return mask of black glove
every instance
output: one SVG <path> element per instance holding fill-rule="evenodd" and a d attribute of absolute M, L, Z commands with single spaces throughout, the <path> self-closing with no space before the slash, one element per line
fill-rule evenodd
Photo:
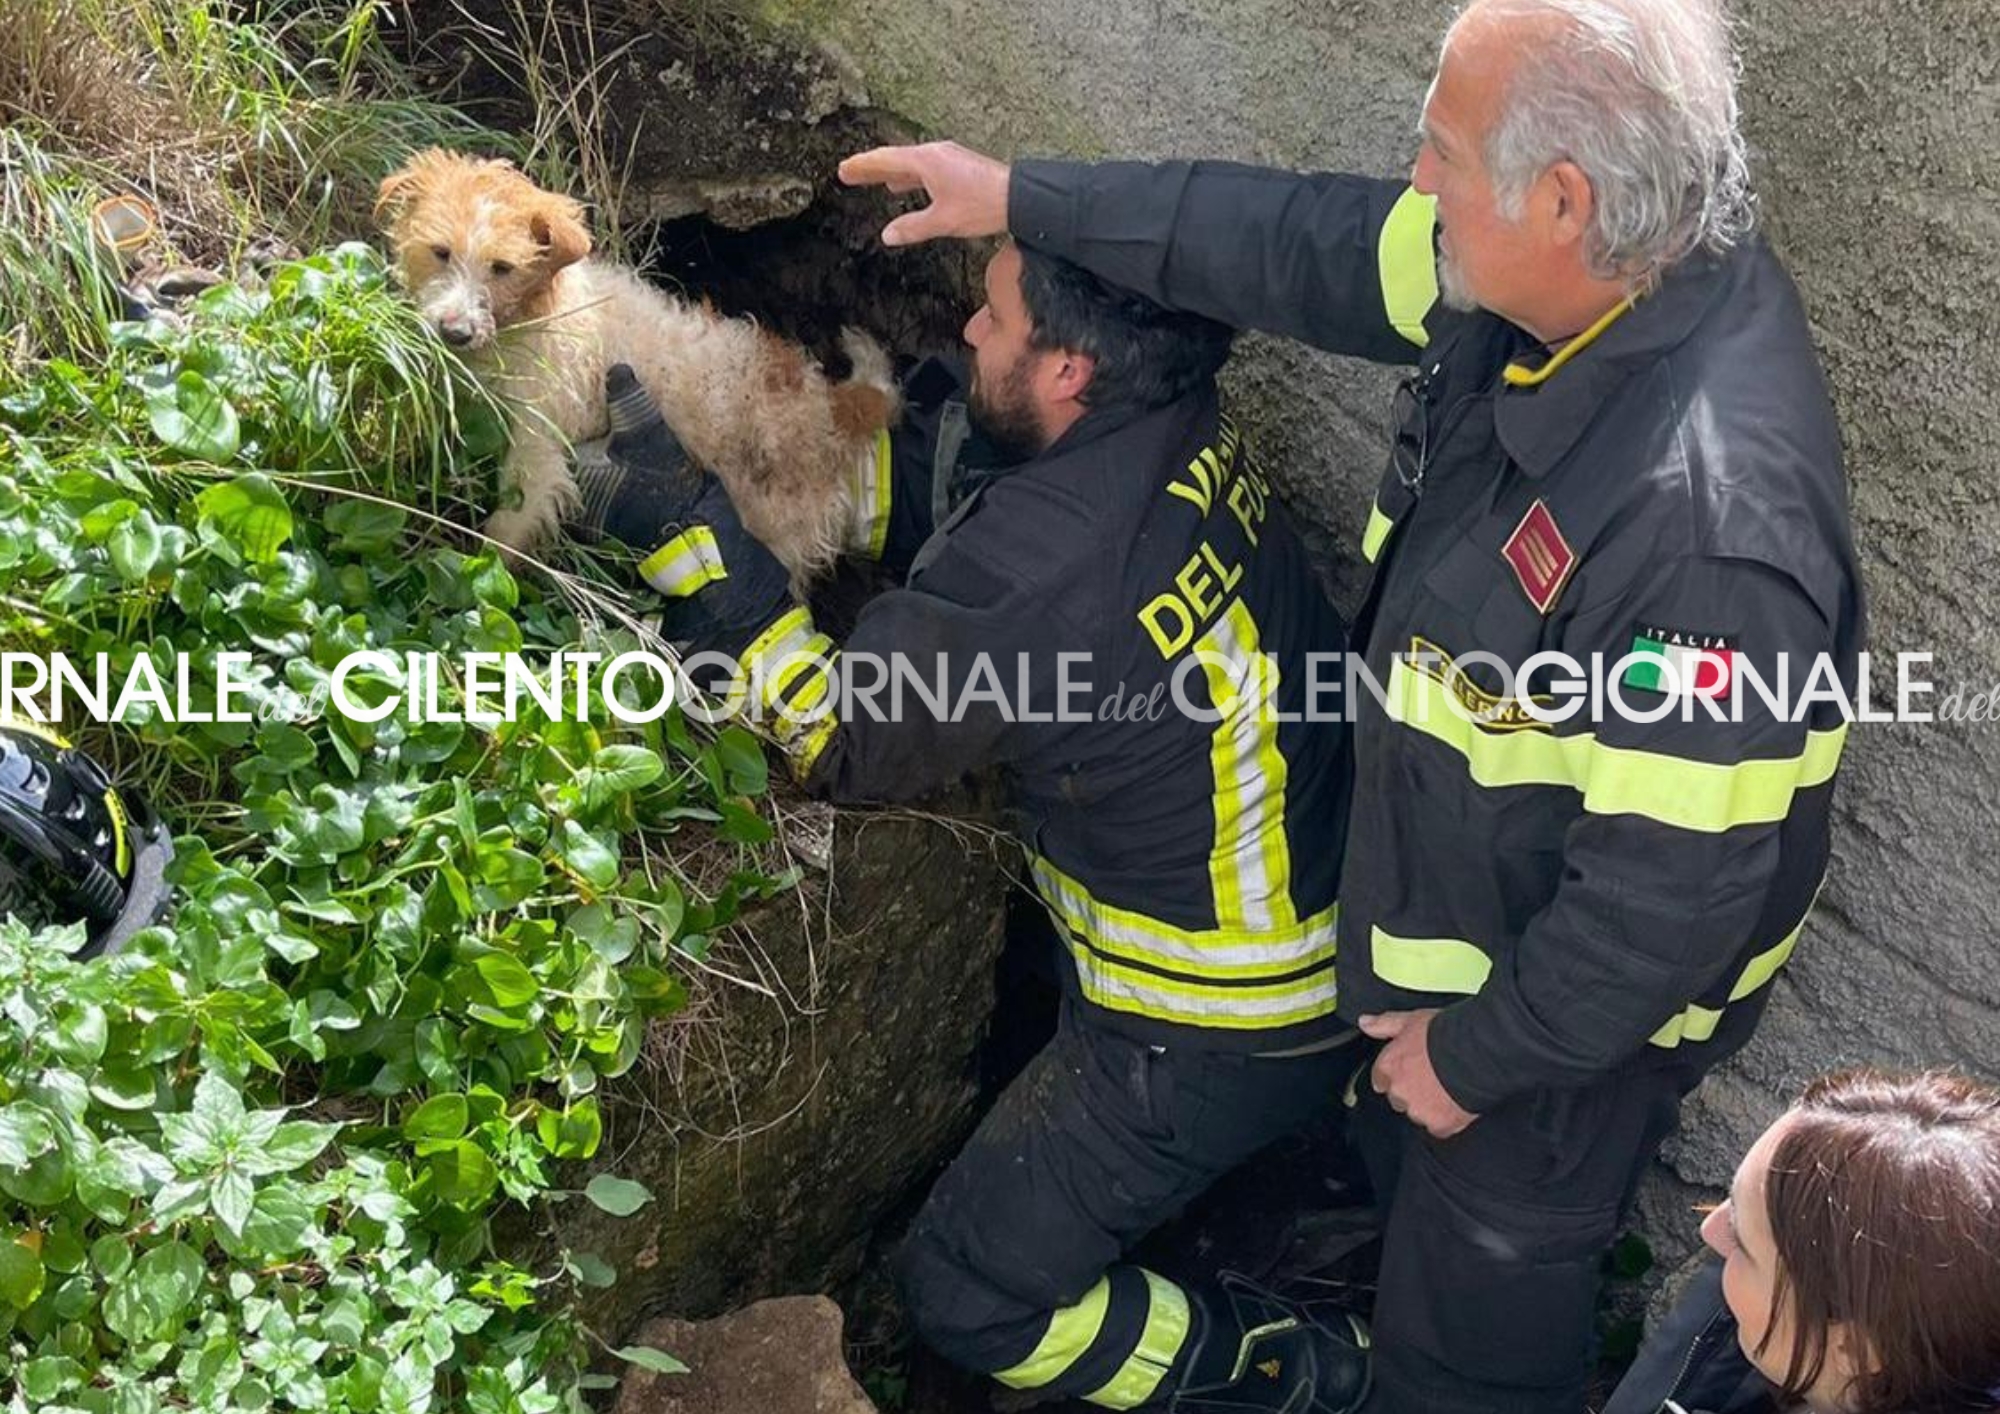
<path fill-rule="evenodd" d="M 643 552 L 659 544 L 672 526 L 682 523 L 711 478 L 691 461 L 656 404 L 625 363 L 609 368 L 604 381 L 611 428 L 609 437 L 579 444 L 573 449 L 572 466 L 582 503 L 569 525 L 580 538 L 593 541 L 607 536 Z"/>
<path fill-rule="evenodd" d="M 604 441 L 578 445 L 574 467 L 583 505 L 572 527 L 584 535 L 606 535 L 644 553 L 640 576 L 667 601 L 660 616 L 663 635 L 694 650 L 739 654 L 790 608 L 787 573 L 773 555 L 746 531 L 722 484 L 692 461 L 629 366 L 619 363 L 608 370 L 605 384 L 613 431 Z"/>

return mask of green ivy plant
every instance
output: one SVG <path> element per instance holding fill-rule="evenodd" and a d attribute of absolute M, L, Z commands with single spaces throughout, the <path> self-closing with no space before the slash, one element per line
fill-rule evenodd
<path fill-rule="evenodd" d="M 217 653 L 246 652 L 252 722 L 174 722 L 144 706 L 116 728 L 68 722 L 175 826 L 177 912 L 115 957 L 79 960 L 80 931 L 0 923 L 0 1402 L 7 1413 L 292 1410 L 537 1414 L 582 1409 L 595 1347 L 567 1310 L 575 1289 L 616 1280 L 605 1256 L 571 1251 L 546 1270 L 523 1269 L 494 1249 L 493 1220 L 503 1206 L 583 1201 L 625 1215 L 651 1200 L 641 1186 L 605 1173 L 568 1188 L 603 1136 L 600 1085 L 634 1065 L 648 1023 L 686 1005 L 685 971 L 748 903 L 790 886 L 793 876 L 762 868 L 764 755 L 744 731 L 698 739 L 676 711 L 640 727 L 612 720 L 593 695 L 589 718 L 364 723 L 326 709 L 329 672 L 349 652 L 620 651 L 639 639 L 592 616 L 584 580 L 524 581 L 451 530 L 499 447 L 499 420 L 393 290 L 374 251 L 349 245 L 279 267 L 261 290 L 217 287 L 181 320 L 108 325 L 99 349 L 0 367 L 0 647 L 111 658 L 114 682 L 142 654 L 167 683 L 184 655 L 205 708 Z M 351 677 L 352 695 L 373 702 L 410 685 L 387 670 Z M 610 1351 L 654 1369 L 678 1368 L 666 1352 Z"/>

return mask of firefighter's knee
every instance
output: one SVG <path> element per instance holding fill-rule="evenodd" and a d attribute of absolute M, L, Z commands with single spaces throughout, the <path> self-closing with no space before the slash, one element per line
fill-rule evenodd
<path fill-rule="evenodd" d="M 892 1271 L 909 1324 L 921 1342 L 958 1366 L 983 1373 L 1004 1367 L 1012 1357 L 1013 1327 L 1020 1318 L 1019 1304 L 996 1291 L 979 1272 L 972 1269 L 942 1233 L 919 1223 L 892 1260 Z"/>

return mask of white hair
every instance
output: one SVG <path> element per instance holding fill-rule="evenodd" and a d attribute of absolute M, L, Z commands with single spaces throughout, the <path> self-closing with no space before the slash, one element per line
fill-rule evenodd
<path fill-rule="evenodd" d="M 1642 282 L 1698 250 L 1725 252 L 1750 234 L 1755 218 L 1736 90 L 1740 70 L 1722 0 L 1474 0 L 1459 17 L 1543 19 L 1552 22 L 1552 33 L 1524 45 L 1483 153 L 1502 213 L 1518 220 L 1529 188 L 1550 166 L 1565 159 L 1578 165 L 1590 183 L 1595 201 L 1585 250 L 1593 275 Z"/>

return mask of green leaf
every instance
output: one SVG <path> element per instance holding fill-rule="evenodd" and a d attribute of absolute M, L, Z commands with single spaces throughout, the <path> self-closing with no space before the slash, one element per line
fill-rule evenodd
<path fill-rule="evenodd" d="M 761 745 L 756 737 L 740 726 L 732 724 L 724 729 L 715 742 L 716 753 L 727 774 L 730 793 L 740 795 L 762 795 L 768 787 L 768 762 Z"/>
<path fill-rule="evenodd" d="M 217 463 L 225 462 L 234 457 L 240 445 L 240 424 L 233 405 L 211 382 L 193 370 L 182 371 L 172 384 L 155 390 L 148 398 L 149 420 L 155 435 L 170 448 L 192 458 Z"/>
<path fill-rule="evenodd" d="M 462 1137 L 466 1132 L 469 1121 L 468 1099 L 462 1094 L 442 1094 L 430 1097 L 414 1109 L 403 1122 L 402 1131 L 405 1137 L 412 1140 L 454 1140 Z"/>
<path fill-rule="evenodd" d="M 432 1179 L 433 1191 L 441 1200 L 459 1207 L 470 1208 L 484 1204 L 497 1188 L 499 1176 L 493 1161 L 475 1144 L 461 1140 L 422 1160 Z"/>
<path fill-rule="evenodd" d="M 586 829 L 574 821 L 565 819 L 562 823 L 562 835 L 560 851 L 566 865 L 587 883 L 598 890 L 606 889 L 616 882 L 620 868 L 620 861 L 616 852 L 601 836 Z"/>
<path fill-rule="evenodd" d="M 775 836 L 770 823 L 755 812 L 744 807 L 733 801 L 726 800 L 720 803 L 721 822 L 715 831 L 719 838 L 735 843 L 752 846 L 759 846 L 769 843 Z"/>
<path fill-rule="evenodd" d="M 582 1285 L 602 1289 L 615 1285 L 617 1278 L 616 1270 L 597 1254 L 586 1252 L 572 1252 L 567 1255 L 568 1266 Z"/>
<path fill-rule="evenodd" d="M 519 597 L 518 586 L 513 576 L 494 554 L 477 557 L 472 563 L 477 566 L 471 576 L 470 586 L 474 596 L 479 602 L 510 611 L 518 607 Z"/>
<path fill-rule="evenodd" d="M 175 1240 L 144 1253 L 125 1276 L 112 1284 L 104 1306 L 105 1325 L 132 1345 L 159 1338 L 182 1321 L 187 1307 L 200 1289 L 206 1271 L 199 1255 L 191 1246 Z"/>
<path fill-rule="evenodd" d="M 26 1234 L 0 1237 L 0 1302 L 17 1310 L 23 1310 L 32 1305 L 41 1293 L 45 1279 L 45 1268 L 39 1251 L 29 1246 Z"/>
<path fill-rule="evenodd" d="M 682 1374 L 688 1372 L 688 1366 L 669 1354 L 648 1346 L 628 1346 L 619 1348 L 613 1352 L 617 1357 L 646 1370 L 661 1374 Z"/>
<path fill-rule="evenodd" d="M 54 1127 L 46 1112 L 31 1103 L 17 1103 L 0 1110 L 0 1168 L 23 1168 L 33 1159 L 51 1148 L 55 1141 Z"/>
<path fill-rule="evenodd" d="M 209 487 L 196 497 L 195 503 L 201 518 L 213 526 L 226 542 L 252 563 L 269 562 L 293 533 L 293 518 L 280 489 L 261 473 L 248 473 Z"/>
<path fill-rule="evenodd" d="M 60 1394 L 83 1385 L 86 1377 L 82 1366 L 75 1360 L 63 1355 L 49 1355 L 26 1361 L 19 1368 L 20 1391 L 38 1408 L 48 1407 Z"/>
<path fill-rule="evenodd" d="M 278 1125 L 271 1137 L 258 1148 L 256 1171 L 261 1174 L 273 1174 L 299 1169 L 315 1160 L 333 1140 L 340 1130 L 340 1125 L 300 1121 L 290 1121 Z"/>
<path fill-rule="evenodd" d="M 209 1191 L 210 1210 L 230 1233 L 241 1236 L 250 1215 L 255 1196 L 254 1186 L 250 1177 L 239 1169 L 231 1167 L 223 1170 L 211 1180 Z"/>
<path fill-rule="evenodd" d="M 631 744 L 616 744 L 603 747 L 595 752 L 583 780 L 587 808 L 597 809 L 622 795 L 630 794 L 652 783 L 664 774 L 665 764 L 657 753 L 645 747 Z"/>
<path fill-rule="evenodd" d="M 587 1159 L 594 1155 L 602 1139 L 602 1120 L 595 1100 L 587 1098 L 578 1101 L 563 1112 L 545 1108 L 537 1118 L 537 1133 L 543 1144 L 554 1157 L 566 1159 Z"/>
<path fill-rule="evenodd" d="M 122 1234 L 106 1234 L 92 1243 L 89 1253 L 91 1263 L 101 1275 L 108 1280 L 115 1281 L 131 1268 L 133 1258 L 129 1239 Z"/>
<path fill-rule="evenodd" d="M 407 525 L 408 514 L 402 507 L 373 501 L 340 498 L 329 507 L 324 518 L 327 529 L 337 537 L 334 548 L 338 551 L 356 554 L 373 554 L 388 549 L 400 539 Z"/>
<path fill-rule="evenodd" d="M 618 1217 L 630 1216 L 651 1201 L 653 1195 L 642 1185 L 634 1181 L 605 1174 L 597 1174 L 590 1179 L 584 1191 L 585 1197 L 601 1210 Z"/>
<path fill-rule="evenodd" d="M 539 994 L 540 986 L 532 972 L 517 959 L 506 953 L 493 952 L 484 954 L 474 960 L 473 965 L 491 993 L 494 1004 L 502 1008 L 515 1008 L 531 1002 Z"/>
<path fill-rule="evenodd" d="M 110 560 L 121 579 L 128 583 L 143 582 L 159 561 L 162 548 L 160 529 L 150 516 L 143 512 L 112 530 L 106 544 Z"/>

